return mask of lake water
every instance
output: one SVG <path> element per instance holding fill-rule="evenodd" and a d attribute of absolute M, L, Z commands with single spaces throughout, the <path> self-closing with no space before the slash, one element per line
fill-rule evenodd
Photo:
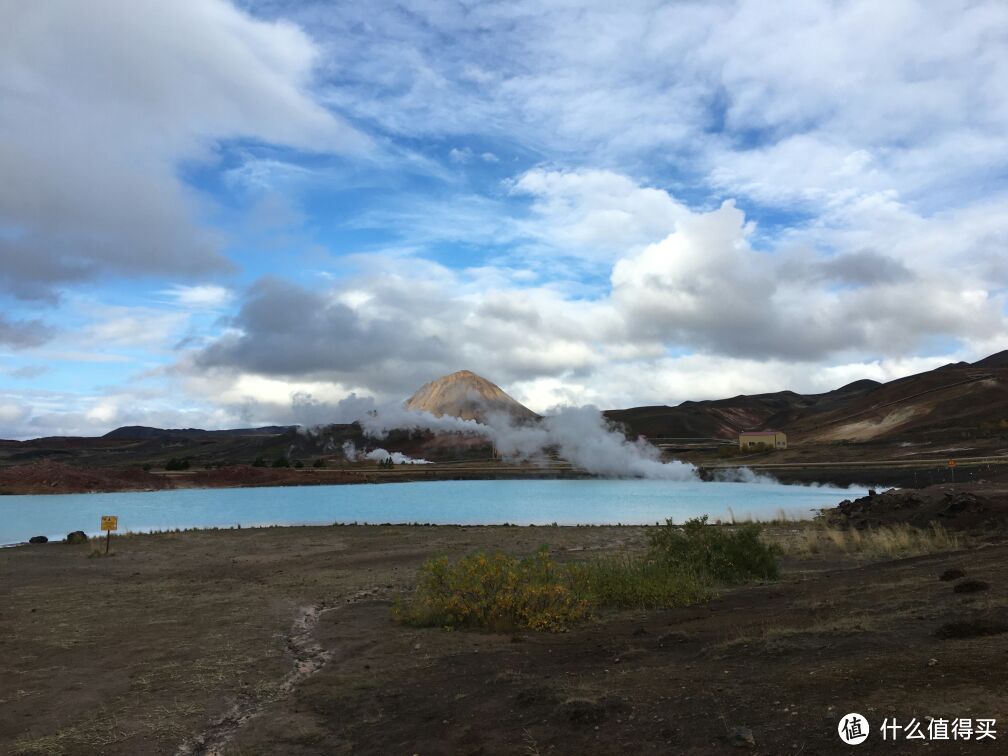
<path fill-rule="evenodd" d="M 18 543 L 38 534 L 60 539 L 74 529 L 97 535 L 101 514 L 119 515 L 119 531 L 143 531 L 193 527 L 220 527 L 306 524 L 412 522 L 443 524 L 636 524 L 653 523 L 672 516 L 678 522 L 703 514 L 726 520 L 730 507 L 738 518 L 771 519 L 782 509 L 791 517 L 808 517 L 812 510 L 835 505 L 842 499 L 865 495 L 866 490 L 756 483 L 687 482 L 588 479 L 576 480 L 441 481 L 377 484 L 229 489 L 194 489 L 154 492 L 0 496 L 0 544 Z"/>

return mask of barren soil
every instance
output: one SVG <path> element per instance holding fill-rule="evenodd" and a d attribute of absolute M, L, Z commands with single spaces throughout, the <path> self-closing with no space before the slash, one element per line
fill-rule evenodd
<path fill-rule="evenodd" d="M 0 753 L 444 754 L 732 753 L 729 735 L 737 725 L 752 728 L 756 753 L 845 753 L 835 731 L 840 715 L 858 710 L 877 728 L 883 717 L 993 717 L 1008 725 L 1008 594 L 1008 544 L 996 537 L 968 551 L 869 564 L 845 556 L 786 561 L 782 581 L 727 591 L 710 604 L 673 610 L 608 615 L 566 634 L 495 635 L 400 627 L 388 619 L 392 600 L 412 585 L 420 562 L 434 553 L 460 554 L 487 548 L 525 554 L 548 542 L 560 559 L 575 559 L 614 548 L 641 548 L 646 528 L 404 527 L 248 528 L 115 538 L 111 558 L 88 558 L 89 547 L 52 544 L 0 549 Z M 929 752 L 1002 753 L 1007 731 L 994 744 L 970 742 Z M 918 753 L 919 745 L 886 744 L 885 753 Z M 983 581 L 987 589 L 957 594 L 962 580 Z M 938 579 L 950 567 L 966 573 L 957 583 Z"/>

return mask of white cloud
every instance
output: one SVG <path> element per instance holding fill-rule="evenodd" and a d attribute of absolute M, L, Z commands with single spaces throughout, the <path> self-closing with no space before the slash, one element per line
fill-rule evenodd
<path fill-rule="evenodd" d="M 348 386 L 382 400 L 402 398 L 431 378 L 466 366 L 510 386 L 537 411 L 567 399 L 607 406 L 782 389 L 829 390 L 831 379 L 853 380 L 860 364 L 868 375 L 888 375 L 960 356 L 980 357 L 972 345 L 1008 338 L 1004 295 L 975 276 L 949 277 L 941 269 L 970 254 L 970 237 L 946 248 L 940 260 L 918 261 L 894 248 L 895 258 L 850 247 L 837 235 L 832 253 L 772 254 L 752 248 L 753 225 L 732 201 L 710 212 L 692 211 L 660 190 L 643 188 L 618 175 L 535 172 L 537 202 L 562 211 L 541 211 L 546 230 L 579 228 L 583 238 L 603 239 L 616 255 L 618 240 L 584 219 L 615 207 L 627 214 L 627 228 L 638 229 L 611 265 L 611 290 L 589 297 L 577 297 L 549 285 L 522 285 L 501 270 L 456 271 L 421 259 L 371 256 L 361 274 L 322 292 L 266 280 L 254 287 L 234 325 L 236 330 L 198 354 L 195 365 L 225 376 L 260 374 L 276 381 L 276 398 L 305 380 Z M 932 343 L 948 343 L 946 356 L 918 359 L 917 351 Z M 645 247 L 635 243 L 649 233 L 663 234 L 667 222 L 672 230 Z"/>
<path fill-rule="evenodd" d="M 168 297 L 184 308 L 195 310 L 216 310 L 230 304 L 234 297 L 233 293 L 227 288 L 217 285 L 209 284 L 189 286 L 178 284 L 158 293 Z"/>
<path fill-rule="evenodd" d="M 179 163 L 212 159 L 215 143 L 241 137 L 317 151 L 369 151 L 371 141 L 315 102 L 310 90 L 319 52 L 311 39 L 292 23 L 258 21 L 224 0 L 178 0 L 173 2 L 104 0 L 84 4 L 68 0 L 51 2 L 7 4 L 0 39 L 0 83 L 5 93 L 0 121 L 0 225 L 13 233 L 0 234 L 0 251 L 4 258 L 0 285 L 24 297 L 52 296 L 53 284 L 88 279 L 103 273 L 197 275 L 227 268 L 218 234 L 200 225 L 205 199 L 196 196 L 179 180 Z"/>
<path fill-rule="evenodd" d="M 169 312 L 113 308 L 55 337 L 32 315 L 0 322 L 0 338 L 38 350 L 42 335 L 54 338 L 45 355 L 125 359 L 93 350 L 97 343 L 158 351 L 199 321 L 240 308 L 228 324 L 196 329 L 173 376 L 191 405 L 222 419 L 292 417 L 291 395 L 308 396 L 325 411 L 349 393 L 396 399 L 436 374 L 467 366 L 501 382 L 540 411 L 561 400 L 612 406 L 778 389 L 826 390 L 859 377 L 891 377 L 953 359 L 980 357 L 1005 346 L 1008 132 L 1007 6 L 1002 2 L 778 3 L 573 4 L 512 0 L 459 8 L 441 3 L 356 5 L 247 3 L 257 18 L 221 0 L 80 4 L 65 1 L 16 7 L 0 35 L 0 81 L 8 95 L 0 115 L 0 249 L 5 261 L 0 284 L 24 296 L 53 296 L 54 287 L 112 273 L 168 276 L 159 293 L 191 317 L 175 321 Z M 214 275 L 228 263 L 205 201 L 180 180 L 181 166 L 213 164 L 217 144 L 240 138 L 312 150 L 363 154 L 377 149 L 348 122 L 372 128 L 385 156 L 363 170 L 255 153 L 221 167 L 224 190 L 254 203 L 244 229 L 289 255 L 289 227 L 338 227 L 358 235 L 401 233 L 398 252 L 343 256 L 323 289 L 272 280 L 235 299 Z M 365 187 L 376 164 L 432 181 L 404 199 L 394 176 L 378 203 L 360 196 L 360 214 L 324 220 L 295 205 L 293 187 Z M 62 427 L 95 427 L 95 417 L 171 419 L 170 406 L 111 391 L 115 417 L 91 400 L 72 403 Z M 518 166 L 513 181 L 477 191 L 475 177 L 502 169 L 501 155 Z M 261 19 L 280 11 L 302 25 Z"/>
<path fill-rule="evenodd" d="M 557 255 L 609 261 L 624 254 L 627 250 L 663 237 L 674 229 L 676 221 L 687 216 L 689 211 L 666 192 L 659 189 L 641 186 L 626 176 L 609 171 L 597 170 L 558 171 L 539 168 L 525 173 L 509 185 L 513 194 L 531 196 L 534 220 L 522 228 L 525 233 L 549 244 Z"/>

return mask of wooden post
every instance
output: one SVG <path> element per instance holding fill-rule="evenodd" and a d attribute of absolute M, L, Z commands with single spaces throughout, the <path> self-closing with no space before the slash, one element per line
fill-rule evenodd
<path fill-rule="evenodd" d="M 106 531 L 107 536 L 106 539 L 106 545 L 105 554 L 107 555 L 109 552 L 110 546 L 110 542 L 111 530 L 107 530 L 109 531 Z"/>

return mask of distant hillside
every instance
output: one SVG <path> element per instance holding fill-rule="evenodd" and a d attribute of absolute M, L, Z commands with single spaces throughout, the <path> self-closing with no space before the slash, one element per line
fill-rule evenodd
<path fill-rule="evenodd" d="M 467 370 L 463 370 L 439 378 L 424 385 L 406 402 L 406 408 L 415 411 L 424 411 L 439 416 L 452 416 L 468 420 L 484 421 L 487 416 L 497 413 L 509 415 L 517 421 L 536 421 L 541 417 L 512 398 L 495 384 Z"/>
<path fill-rule="evenodd" d="M 190 438 L 209 435 L 224 436 L 265 436 L 280 435 L 295 429 L 297 426 L 267 426 L 255 428 L 250 428 L 219 430 L 206 430 L 194 428 L 178 429 L 166 429 L 144 426 L 122 426 L 107 433 L 101 438 L 112 439 L 136 439 L 140 440 L 151 439 Z"/>
<path fill-rule="evenodd" d="M 732 438 L 741 430 L 775 429 L 787 432 L 791 441 L 819 442 L 932 439 L 994 429 L 1002 422 L 1008 426 L 1008 350 L 973 363 L 957 363 L 883 384 L 864 379 L 827 393 L 804 395 L 789 391 L 697 402 L 689 401 L 674 407 L 654 406 L 607 411 L 605 416 L 624 425 L 629 434 L 653 437 L 703 437 Z"/>

